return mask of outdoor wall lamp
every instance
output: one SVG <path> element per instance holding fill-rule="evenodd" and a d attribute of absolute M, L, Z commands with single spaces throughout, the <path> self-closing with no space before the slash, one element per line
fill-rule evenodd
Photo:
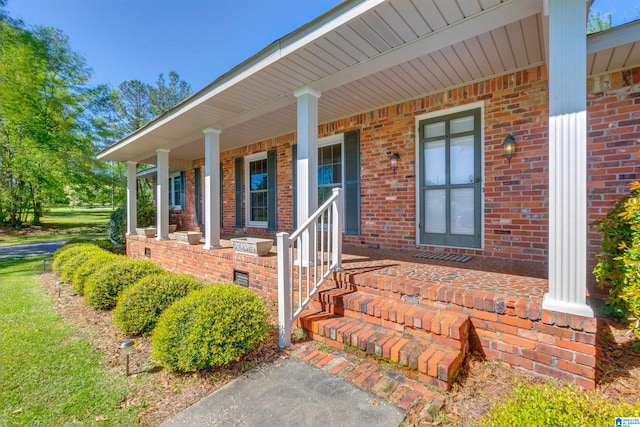
<path fill-rule="evenodd" d="M 393 153 L 390 159 L 390 167 L 394 174 L 396 173 L 396 171 L 399 158 L 400 160 L 400 155 L 397 153 Z"/>
<path fill-rule="evenodd" d="M 516 151 L 516 142 L 515 137 L 511 134 L 509 134 L 505 139 L 502 145 L 502 152 L 503 154 L 507 159 L 510 165 L 511 158 L 513 157 Z"/>
<path fill-rule="evenodd" d="M 125 339 L 120 346 L 121 351 L 124 356 L 125 356 L 126 376 L 129 376 L 129 356 L 131 352 L 134 341 L 130 339 Z"/>

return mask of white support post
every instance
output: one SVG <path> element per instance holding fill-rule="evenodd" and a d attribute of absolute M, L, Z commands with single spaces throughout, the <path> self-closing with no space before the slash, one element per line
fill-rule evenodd
<path fill-rule="evenodd" d="M 322 94 L 309 87 L 304 87 L 294 91 L 294 95 L 297 99 L 297 218 L 298 224 L 302 224 L 318 209 L 317 181 L 318 145 L 318 99 Z M 310 248 L 315 247 L 315 235 L 307 231 L 302 235 L 302 248 L 298 248 L 298 254 L 300 265 L 309 266 L 311 262 Z"/>
<path fill-rule="evenodd" d="M 156 202 L 157 218 L 156 222 L 157 230 L 157 240 L 168 240 L 169 220 L 169 149 L 157 149 L 157 171 L 156 194 Z"/>
<path fill-rule="evenodd" d="M 549 292 L 544 296 L 543 309 L 593 317 L 593 310 L 586 304 L 587 244 L 587 180 L 586 165 L 587 161 L 586 114 L 586 46 L 585 23 L 587 19 L 587 3 L 583 0 L 549 0 L 549 201 Z"/>
<path fill-rule="evenodd" d="M 342 258 L 342 214 L 343 210 L 342 188 L 335 188 L 331 191 L 336 195 L 336 201 L 333 205 L 333 210 L 332 214 L 333 220 L 332 241 L 332 250 L 333 258 L 332 262 L 337 272 L 342 270 L 341 264 Z"/>
<path fill-rule="evenodd" d="M 220 139 L 221 129 L 205 128 L 203 132 L 205 136 L 205 163 L 204 186 L 205 218 L 205 249 L 220 248 L 220 212 L 221 194 L 219 194 L 220 182 L 221 178 L 219 165 L 220 161 Z"/>
<path fill-rule="evenodd" d="M 127 161 L 127 166 L 127 235 L 136 235 L 137 219 L 137 179 L 136 175 L 137 169 L 137 162 L 132 161 Z"/>
<path fill-rule="evenodd" d="M 290 279 L 289 238 L 289 234 L 285 232 L 281 232 L 276 235 L 277 243 L 278 275 L 278 307 L 279 329 L 279 348 L 285 348 L 291 346 L 291 286 Z"/>

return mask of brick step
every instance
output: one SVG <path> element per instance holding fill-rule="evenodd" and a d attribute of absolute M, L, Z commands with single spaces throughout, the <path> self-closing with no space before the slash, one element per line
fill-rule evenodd
<path fill-rule="evenodd" d="M 435 342 L 423 337 L 400 332 L 361 320 L 337 315 L 323 311 L 305 310 L 298 319 L 298 324 L 307 330 L 313 339 L 342 350 L 345 344 L 356 347 L 371 354 L 394 362 L 418 372 L 418 379 L 424 383 L 432 385 L 447 391 L 463 362 L 466 350 L 466 344 L 464 350 Z"/>
<path fill-rule="evenodd" d="M 309 307 L 313 309 L 363 320 L 372 324 L 415 335 L 466 351 L 467 350 L 470 322 L 468 315 L 441 309 L 411 301 L 405 301 L 339 287 L 334 284 L 327 284 L 315 296 Z"/>

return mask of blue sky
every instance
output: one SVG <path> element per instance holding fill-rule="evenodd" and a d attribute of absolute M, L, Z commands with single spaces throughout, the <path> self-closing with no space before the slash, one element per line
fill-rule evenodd
<path fill-rule="evenodd" d="M 108 83 L 115 87 L 124 80 L 138 79 L 150 83 L 155 82 L 159 73 L 174 70 L 196 91 L 272 42 L 292 31 L 338 4 L 340 0 L 86 0 L 8 0 L 7 9 L 11 17 L 22 19 L 27 25 L 45 25 L 61 29 L 69 38 L 72 48 L 83 55 L 94 72 L 94 83 Z"/>
<path fill-rule="evenodd" d="M 124 80 L 138 79 L 153 84 L 160 72 L 176 71 L 196 91 L 275 40 L 283 36 L 338 4 L 340 0 L 32 0 L 8 0 L 7 9 L 11 17 L 23 19 L 28 25 L 45 25 L 61 29 L 69 37 L 72 48 L 84 55 L 88 64 L 94 71 L 94 83 L 108 83 L 115 87 Z M 615 26 L 636 19 L 640 13 L 640 0 L 595 0 L 591 12 L 612 13 Z"/>

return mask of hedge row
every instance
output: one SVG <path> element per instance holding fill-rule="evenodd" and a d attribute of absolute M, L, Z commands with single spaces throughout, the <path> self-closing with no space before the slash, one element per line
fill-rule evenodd
<path fill-rule="evenodd" d="M 70 242 L 55 253 L 53 270 L 65 281 L 71 284 L 75 292 L 82 295 L 87 305 L 106 310 L 115 308 L 113 314 L 114 323 L 126 335 L 152 334 L 153 356 L 156 361 L 173 370 L 187 372 L 205 368 L 222 366 L 234 361 L 266 340 L 269 326 L 267 310 L 263 302 L 253 291 L 233 285 L 222 284 L 210 286 L 189 276 L 164 272 L 160 267 L 146 260 L 137 260 L 114 254 L 91 242 Z"/>

